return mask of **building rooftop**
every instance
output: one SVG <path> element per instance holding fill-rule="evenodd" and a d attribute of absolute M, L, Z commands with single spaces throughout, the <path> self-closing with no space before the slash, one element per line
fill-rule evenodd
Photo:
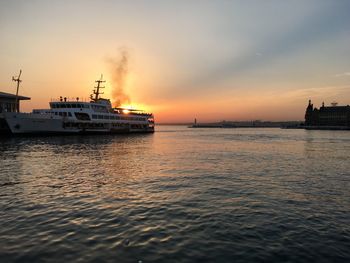
<path fill-rule="evenodd" d="M 319 108 L 319 111 L 322 112 L 346 112 L 350 110 L 350 106 L 348 105 L 346 106 L 324 106 Z"/>
<path fill-rule="evenodd" d="M 7 93 L 3 92 L 0 91 L 0 98 L 15 99 L 16 99 L 16 95 L 14 94 Z M 30 100 L 30 98 L 28 97 L 18 95 L 18 99 L 21 100 Z"/>

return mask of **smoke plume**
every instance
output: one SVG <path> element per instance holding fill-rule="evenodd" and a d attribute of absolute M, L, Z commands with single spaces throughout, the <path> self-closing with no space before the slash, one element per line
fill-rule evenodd
<path fill-rule="evenodd" d="M 130 100 L 129 96 L 125 93 L 125 85 L 127 80 L 129 67 L 129 52 L 124 48 L 119 49 L 119 53 L 118 57 L 108 59 L 108 63 L 109 63 L 111 67 L 112 81 L 112 102 L 115 108 L 124 104 L 129 104 Z"/>

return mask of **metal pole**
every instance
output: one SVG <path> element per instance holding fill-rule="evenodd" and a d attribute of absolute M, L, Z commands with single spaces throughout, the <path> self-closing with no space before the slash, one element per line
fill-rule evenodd
<path fill-rule="evenodd" d="M 20 72 L 17 78 L 13 77 L 12 80 L 16 82 L 17 82 L 16 97 L 16 101 L 15 108 L 16 106 L 16 111 L 19 112 L 19 102 L 18 95 L 20 83 L 23 80 L 20 80 L 20 75 L 21 77 L 22 70 L 20 70 Z"/>

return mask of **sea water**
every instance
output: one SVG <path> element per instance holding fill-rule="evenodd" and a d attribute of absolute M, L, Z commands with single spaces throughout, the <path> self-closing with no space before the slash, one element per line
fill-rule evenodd
<path fill-rule="evenodd" d="M 350 262 L 350 131 L 317 131 L 270 129 L 193 129 L 182 126 L 158 126 L 155 134 L 0 138 L 0 262 L 262 262 Z"/>

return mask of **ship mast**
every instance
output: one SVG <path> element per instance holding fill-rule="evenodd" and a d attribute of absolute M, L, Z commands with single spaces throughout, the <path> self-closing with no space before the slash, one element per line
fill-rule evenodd
<path fill-rule="evenodd" d="M 98 99 L 100 94 L 104 94 L 105 93 L 101 93 L 100 90 L 101 89 L 106 88 L 103 86 L 101 86 L 101 83 L 107 82 L 101 79 L 103 79 L 103 74 L 101 74 L 101 78 L 100 79 L 95 81 L 97 84 L 97 85 L 93 91 L 93 95 L 92 93 L 90 97 L 93 101 L 97 102 Z M 96 96 L 93 96 L 94 95 Z"/>
<path fill-rule="evenodd" d="M 20 78 L 22 71 L 21 69 L 20 72 L 18 76 L 19 77 L 12 77 L 12 81 L 13 81 L 17 82 L 16 97 L 16 111 L 19 112 L 19 102 L 18 95 L 20 83 L 23 81 Z"/>

